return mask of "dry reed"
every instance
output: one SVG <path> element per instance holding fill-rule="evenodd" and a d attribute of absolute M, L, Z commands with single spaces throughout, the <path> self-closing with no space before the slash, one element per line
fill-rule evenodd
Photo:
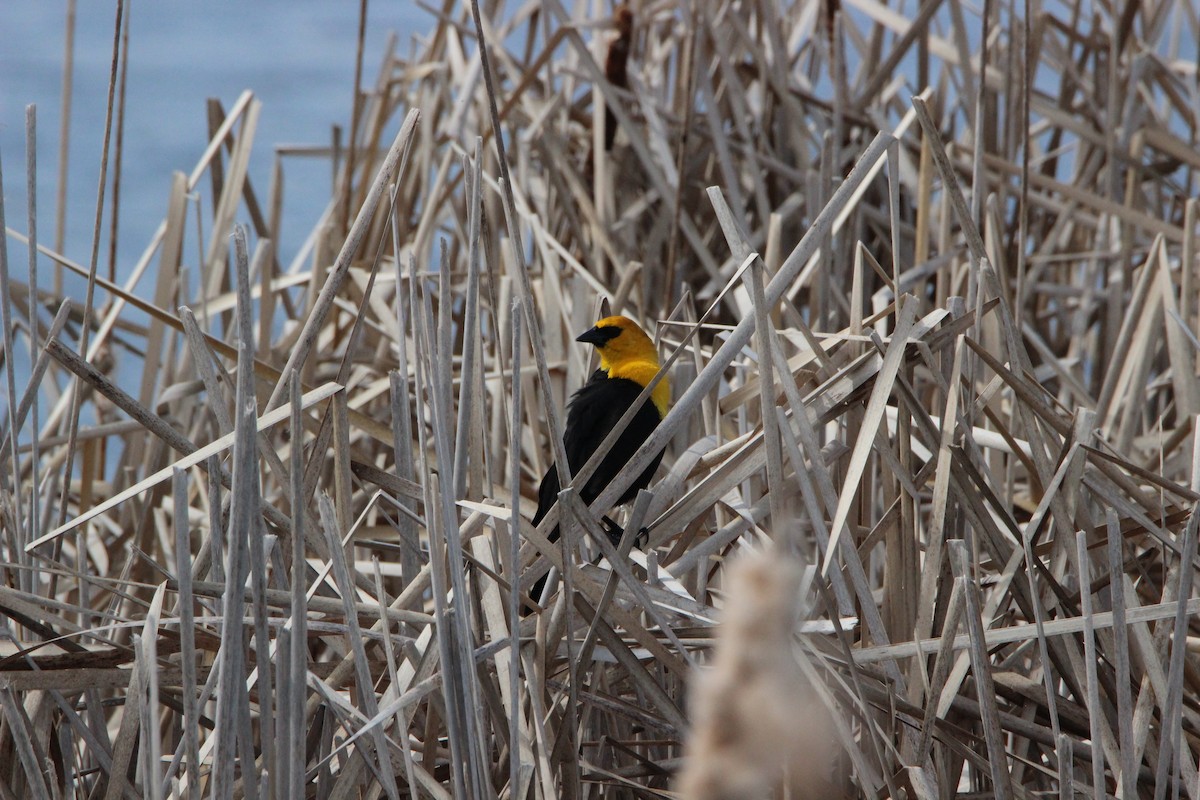
<path fill-rule="evenodd" d="M 849 797 L 1200 797 L 1196 565 L 1200 463 L 1196 256 L 1198 15 L 1187 0 L 1121 4 L 920 2 L 912 18 L 872 0 L 642 2 L 616 26 L 606 10 L 545 0 L 505 8 L 444 3 L 411 48 L 393 40 L 374 74 L 360 66 L 349 147 L 328 147 L 336 176 L 327 211 L 290 264 L 276 256 L 288 151 L 279 151 L 266 193 L 247 176 L 260 104 L 251 93 L 210 110 L 209 146 L 189 173 L 176 175 L 158 233 L 116 282 L 97 269 L 103 183 L 90 259 L 40 244 L 25 279 L 15 265 L 36 227 L 10 218 L 0 258 L 5 397 L 0 463 L 0 797 L 668 797 L 687 755 L 689 678 L 716 658 L 697 717 L 765 723 L 697 768 L 765 794 L 785 774 L 797 791 Z M 528 525 L 538 479 L 561 448 L 561 407 L 589 367 L 573 336 L 609 310 L 655 323 L 677 399 L 663 426 L 617 483 L 627 483 L 662 443 L 669 451 L 657 480 L 623 517 L 649 540 L 612 547 L 595 522 L 623 485 L 587 509 L 570 490 L 537 531 Z M 771 597 L 771 617 L 745 620 L 771 571 L 743 589 L 726 565 L 748 550 L 782 553 L 802 564 Z M 810 707 L 833 756 L 800 769 L 788 744 L 798 700 Z M 521 619 L 516 598 L 553 566 L 562 579 L 544 612 Z M 88 277 L 86 297 L 67 297 L 38 271 L 51 265 Z M 758 656 L 774 666 L 766 682 L 739 681 L 737 667 Z M 711 654 L 723 608 L 732 615 L 727 655 Z M 31 353 L 32 375 L 14 374 L 17 349 Z M 694 753 L 723 733 L 700 725 Z"/>

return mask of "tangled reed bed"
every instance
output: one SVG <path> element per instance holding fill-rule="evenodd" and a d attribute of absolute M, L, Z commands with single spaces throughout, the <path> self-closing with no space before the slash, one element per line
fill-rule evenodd
<path fill-rule="evenodd" d="M 1196 245 L 1197 17 L 1190 3 L 1148 1 L 1121 8 L 935 1 L 895 10 L 870 1 L 655 3 L 585 16 L 551 1 L 481 10 L 444 3 L 408 52 L 394 40 L 374 77 L 364 79 L 346 145 L 330 148 L 337 178 L 326 213 L 290 264 L 275 256 L 286 152 L 265 192 L 246 176 L 260 106 L 251 93 L 213 114 L 210 145 L 188 175 L 177 175 L 160 230 L 118 285 L 44 244 L 25 281 L 16 266 L 29 232 L 10 218 L 3 278 L 7 377 L 2 499 L 0 797 L 662 797 L 951 797 L 1200 796 L 1194 572 L 1199 516 Z M 595 522 L 612 490 L 590 511 L 569 491 L 538 531 L 527 525 L 567 397 L 589 368 L 573 336 L 609 310 L 655 322 L 677 401 L 645 453 L 669 443 L 660 477 L 623 518 L 648 539 L 615 552 Z M 563 577 L 542 613 L 517 616 L 513 587 L 526 591 L 552 565 Z M 90 275 L 87 297 L 57 297 L 35 279 L 49 265 Z M 10 370 L 18 347 L 35 360 L 27 387 Z M 544 536 L 562 518 L 561 543 Z"/>

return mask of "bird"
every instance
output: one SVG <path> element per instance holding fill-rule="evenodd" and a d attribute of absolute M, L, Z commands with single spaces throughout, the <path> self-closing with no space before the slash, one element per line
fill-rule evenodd
<path fill-rule="evenodd" d="M 658 353 L 653 341 L 636 322 L 624 316 L 609 316 L 601 319 L 590 329 L 576 337 L 576 341 L 592 345 L 599 355 L 600 365 L 584 386 L 575 392 L 569 404 L 563 443 L 571 474 L 575 475 L 586 463 L 660 369 Z M 671 393 L 669 380 L 664 376 L 583 486 L 577 488 L 580 499 L 588 506 L 596 499 L 659 425 L 669 409 Z M 540 482 L 538 507 L 532 521 L 535 527 L 543 520 L 555 503 L 561 488 L 557 465 L 551 465 Z M 661 449 L 617 501 L 620 505 L 632 501 L 651 481 L 663 457 Z M 612 538 L 619 540 L 622 532 L 606 518 Z M 533 587 L 533 597 L 538 599 L 545 582 L 544 576 Z M 560 530 L 557 524 L 548 537 L 553 542 L 559 538 Z"/>

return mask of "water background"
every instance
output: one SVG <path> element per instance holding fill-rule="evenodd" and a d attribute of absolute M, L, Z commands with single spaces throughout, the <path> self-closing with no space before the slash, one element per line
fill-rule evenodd
<path fill-rule="evenodd" d="M 348 135 L 354 80 L 359 4 L 345 0 L 203 0 L 135 0 L 129 4 L 130 34 L 118 243 L 117 280 L 129 272 L 165 214 L 172 172 L 190 172 L 207 144 L 206 98 L 218 97 L 227 111 L 245 88 L 251 90 L 263 103 L 249 169 L 251 182 L 261 202 L 265 202 L 275 144 L 329 145 L 334 122 L 343 126 L 343 142 Z M 66 13 L 66 1 L 27 0 L 3 3 L 0 30 L 0 141 L 7 226 L 26 232 L 25 106 L 36 103 L 38 124 L 38 235 L 42 244 L 53 245 Z M 115 2 L 80 0 L 77 7 L 73 101 L 71 121 L 65 256 L 87 266 L 90 256 L 115 20 Z M 280 254 L 285 264 L 300 246 L 330 197 L 331 170 L 327 158 L 287 158 Z M 409 1 L 370 3 L 363 70 L 364 86 L 373 84 L 390 30 L 398 32 L 401 50 L 433 28 L 433 17 Z M 25 282 L 27 251 L 19 242 L 8 241 L 11 277 Z M 106 274 L 109 219 L 106 209 L 99 273 Z M 68 295 L 83 299 L 82 279 L 66 283 Z M 51 263 L 42 258 L 39 282 L 48 288 Z M 203 180 L 198 189 L 211 209 L 210 184 Z M 110 159 L 108 196 L 113 177 Z"/>

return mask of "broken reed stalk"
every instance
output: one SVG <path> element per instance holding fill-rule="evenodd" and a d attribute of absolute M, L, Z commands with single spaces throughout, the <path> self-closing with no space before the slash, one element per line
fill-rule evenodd
<path fill-rule="evenodd" d="M 0 259 L 6 406 L 0 456 L 0 606 L 10 639 L 0 645 L 0 785 L 5 796 L 429 797 L 728 796 L 783 786 L 833 797 L 990 795 L 1200 796 L 1194 586 L 1200 442 L 1197 438 L 1196 121 L 1180 40 L 1200 38 L 1200 20 L 1179 0 L 1127 6 L 1142 22 L 1040 8 L 1037 25 L 952 0 L 924 4 L 910 16 L 855 0 L 833 20 L 811 3 L 635 6 L 630 30 L 572 16 L 555 0 L 489 20 L 475 5 L 430 17 L 431 35 L 405 55 L 389 46 L 374 87 L 365 80 L 327 210 L 288 265 L 274 264 L 288 158 L 309 148 L 280 148 L 265 216 L 248 169 L 260 105 L 250 92 L 210 114 L 211 139 L 190 173 L 175 178 L 161 225 L 118 286 L 69 254 L 9 227 Z M 676 404 L 634 462 L 589 509 L 570 486 L 538 531 L 528 524 L 540 476 L 561 454 L 560 409 L 586 375 L 589 355 L 572 341 L 606 300 L 656 330 Z M 596 521 L 663 444 L 669 451 L 657 479 L 622 518 L 629 533 L 614 548 Z M 564 579 L 545 610 L 522 618 L 519 597 L 552 565 Z M 50 262 L 89 278 L 83 302 L 37 280 Z M 807 761 L 780 746 L 800 731 L 821 735 Z M 8 270 L 12 243 L 31 253 L 27 283 Z M 625 71 L 600 66 L 613 41 Z M 92 321 L 92 286 L 110 300 Z M 735 720 L 751 733 L 722 743 Z M 544 538 L 562 520 L 564 541 Z"/>

